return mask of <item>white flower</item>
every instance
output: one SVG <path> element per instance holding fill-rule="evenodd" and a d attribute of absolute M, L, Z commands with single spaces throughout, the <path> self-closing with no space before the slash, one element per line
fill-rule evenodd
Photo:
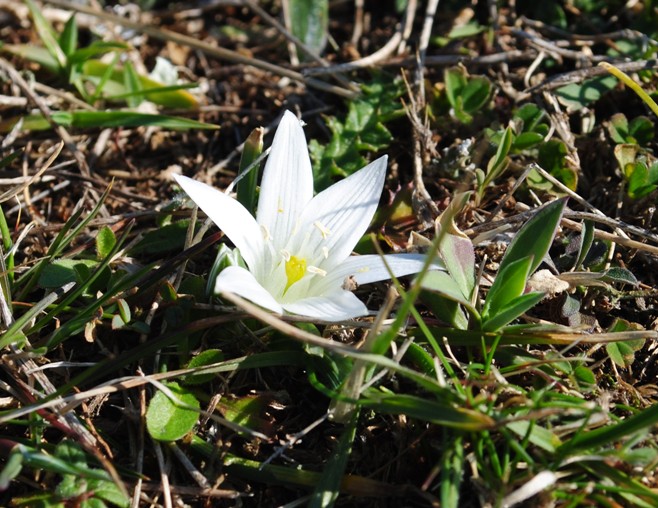
<path fill-rule="evenodd" d="M 305 137 L 300 123 L 291 112 L 286 111 L 276 132 L 263 174 L 257 212 L 255 219 L 238 201 L 207 185 L 183 176 L 175 176 L 177 182 L 191 198 L 225 234 L 239 250 L 249 270 L 232 265 L 222 270 L 215 281 L 215 293 L 234 293 L 262 307 L 280 314 L 284 312 L 329 321 L 336 321 L 367 315 L 367 307 L 350 291 L 355 283 L 360 285 L 391 278 L 383 259 L 397 277 L 419 272 L 424 265 L 424 255 L 411 254 L 350 256 L 352 250 L 367 229 L 377 208 L 384 182 L 387 158 L 383 157 L 313 197 L 313 175 Z"/>

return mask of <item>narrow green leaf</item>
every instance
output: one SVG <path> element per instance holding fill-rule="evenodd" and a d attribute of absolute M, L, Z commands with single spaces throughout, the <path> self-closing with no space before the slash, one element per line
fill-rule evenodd
<path fill-rule="evenodd" d="M 57 124 L 69 127 L 82 129 L 101 128 L 154 126 L 174 130 L 204 129 L 214 130 L 219 128 L 219 126 L 180 117 L 164 115 L 140 113 L 128 111 L 81 111 L 68 112 L 58 111 L 52 113 L 52 118 Z M 45 130 L 51 128 L 50 124 L 40 114 L 27 116 L 23 125 L 24 130 Z"/>
<path fill-rule="evenodd" d="M 488 332 L 498 331 L 506 325 L 519 317 L 540 302 L 545 297 L 544 293 L 529 293 L 520 296 L 511 301 L 504 307 L 498 310 L 487 319 L 483 319 L 482 330 Z"/>
<path fill-rule="evenodd" d="M 139 79 L 145 98 L 155 104 L 174 109 L 196 109 L 199 105 L 198 101 L 195 96 L 183 89 L 178 88 L 165 90 L 169 88 L 147 76 L 139 75 Z M 85 75 L 91 77 L 102 77 L 107 75 L 108 80 L 118 85 L 122 87 L 114 91 L 117 94 L 126 93 L 126 89 L 122 85 L 124 81 L 123 75 L 124 71 L 121 67 L 96 60 L 86 60 L 82 66 L 81 72 Z"/>
<path fill-rule="evenodd" d="M 584 220 L 582 230 L 580 236 L 580 240 L 578 254 L 576 261 L 574 265 L 574 269 L 577 270 L 581 268 L 589 252 L 594 240 L 594 234 L 595 230 L 593 221 L 589 220 Z"/>
<path fill-rule="evenodd" d="M 258 194 L 257 192 L 258 172 L 258 160 L 263 150 L 263 142 L 264 130 L 261 126 L 252 131 L 245 142 L 242 156 L 240 161 L 239 174 L 241 178 L 237 186 L 237 200 L 249 211 L 255 216 L 256 206 Z"/>
<path fill-rule="evenodd" d="M 6 491 L 9 487 L 11 483 L 21 472 L 23 464 L 23 457 L 19 450 L 16 446 L 10 453 L 0 472 L 0 491 Z"/>
<path fill-rule="evenodd" d="M 67 67 L 67 59 L 57 39 L 57 34 L 42 13 L 40 7 L 32 0 L 24 0 L 27 6 L 34 23 L 35 28 L 46 49 L 50 53 L 57 65 L 57 70 L 61 72 Z"/>
<path fill-rule="evenodd" d="M 477 189 L 480 193 L 494 180 L 503 173 L 509 162 L 508 155 L 515 138 L 514 132 L 511 127 L 507 127 L 504 132 L 494 157 L 489 160 L 487 167 L 487 174 L 481 189 Z"/>
<path fill-rule="evenodd" d="M 99 78 L 100 74 L 90 74 L 86 73 L 88 68 L 94 69 L 91 59 L 112 51 L 124 52 L 131 48 L 127 43 L 112 41 L 94 41 L 89 45 L 75 50 L 69 57 L 69 65 L 85 64 L 81 66 L 81 72 L 86 76 L 95 76 Z M 98 66 L 100 70 L 110 68 L 109 64 L 103 62 L 103 65 Z"/>
<path fill-rule="evenodd" d="M 369 392 L 358 401 L 358 405 L 386 414 L 403 414 L 409 417 L 465 431 L 479 431 L 492 428 L 496 423 L 490 416 L 468 408 L 456 406 L 447 402 L 442 402 L 405 394 L 389 394 Z"/>
<path fill-rule="evenodd" d="M 127 61 L 124 65 L 123 79 L 124 78 L 123 84 L 128 92 L 127 102 L 129 107 L 136 108 L 143 102 L 142 87 L 138 76 L 131 62 Z"/>
<path fill-rule="evenodd" d="M 602 280 L 609 282 L 627 284 L 637 287 L 639 284 L 639 282 L 632 272 L 627 269 L 620 267 L 612 267 L 605 271 L 602 277 Z"/>
<path fill-rule="evenodd" d="M 70 474 L 86 478 L 92 478 L 100 480 L 111 480 L 105 471 L 87 467 L 86 464 L 71 462 L 67 458 L 65 459 L 55 456 L 46 454 L 38 450 L 22 444 L 15 446 L 15 452 L 22 454 L 23 463 L 29 467 L 62 475 Z"/>
<path fill-rule="evenodd" d="M 647 432 L 653 427 L 658 425 L 658 405 L 652 405 L 646 409 L 623 420 L 617 423 L 589 431 L 582 431 L 569 440 L 564 442 L 558 449 L 557 452 L 563 455 L 572 455 L 577 451 L 590 449 L 598 451 L 606 447 L 611 447 L 617 442 L 625 438 L 629 438 L 635 434 L 641 432 Z"/>
<path fill-rule="evenodd" d="M 444 508 L 460 508 L 460 492 L 465 469 L 464 458 L 464 443 L 462 435 L 455 436 L 450 434 L 451 439 L 444 441 L 444 445 L 441 460 L 441 502 L 440 506 Z"/>
<path fill-rule="evenodd" d="M 224 355 L 222 351 L 217 349 L 207 349 L 192 358 L 185 367 L 188 369 L 197 368 L 220 363 L 224 360 Z M 204 374 L 192 374 L 184 376 L 181 380 L 185 385 L 194 385 L 207 383 L 217 376 L 213 373 L 206 373 Z"/>
<path fill-rule="evenodd" d="M 3 51 L 38 64 L 42 67 L 53 73 L 58 73 L 61 69 L 58 62 L 46 48 L 29 44 L 4 44 L 0 46 L 0 51 Z"/>
<path fill-rule="evenodd" d="M 559 437 L 548 429 L 541 426 L 534 421 L 524 420 L 518 420 L 507 423 L 506 426 L 521 438 L 526 439 L 531 443 L 545 451 L 553 454 L 557 448 L 561 445 L 561 441 Z"/>
<path fill-rule="evenodd" d="M 73 283 L 65 285 L 58 289 L 47 295 L 38 302 L 30 307 L 27 311 L 12 323 L 0 337 L 0 349 L 4 348 L 13 343 L 18 343 L 26 340 L 23 331 L 33 320 L 73 287 Z"/>
<path fill-rule="evenodd" d="M 315 488 L 308 506 L 314 508 L 322 508 L 333 505 L 339 494 L 341 489 L 341 485 L 356 434 L 359 411 L 353 412 L 349 421 L 345 427 L 344 427 L 335 452 L 324 466 L 321 477 Z"/>
<path fill-rule="evenodd" d="M 75 17 L 75 13 L 73 13 L 67 21 L 62 32 L 59 37 L 59 44 L 63 52 L 67 56 L 67 61 L 70 65 L 69 57 L 76 50 L 78 43 L 78 29 Z"/>
<path fill-rule="evenodd" d="M 523 258 L 533 258 L 527 275 L 532 275 L 547 254 L 552 242 L 567 202 L 567 198 L 561 198 L 550 203 L 539 210 L 519 231 L 511 242 L 500 264 L 501 271 L 505 266 Z"/>
<path fill-rule="evenodd" d="M 514 300 L 524 293 L 531 266 L 533 265 L 533 258 L 529 256 L 505 264 L 501 263 L 499 271 L 486 297 L 482 312 L 483 321 L 486 321 L 494 317 L 501 310 L 506 307 Z"/>

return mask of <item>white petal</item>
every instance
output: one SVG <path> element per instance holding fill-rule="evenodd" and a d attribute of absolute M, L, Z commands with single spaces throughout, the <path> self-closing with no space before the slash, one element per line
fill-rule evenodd
<path fill-rule="evenodd" d="M 286 111 L 277 129 L 263 173 L 260 195 L 257 212 L 257 222 L 267 228 L 277 249 L 283 248 L 298 222 L 303 209 L 313 197 L 313 175 L 305 135 L 298 119 L 291 112 Z"/>
<path fill-rule="evenodd" d="M 385 179 L 387 157 L 383 156 L 352 175 L 336 183 L 313 198 L 304 211 L 302 219 L 303 231 L 317 230 L 310 238 L 304 239 L 305 245 L 297 246 L 313 258 L 320 268 L 328 269 L 346 258 L 367 229 L 377 208 Z M 328 259 L 321 263 L 323 246 L 328 248 Z M 322 235 L 318 226 L 328 230 L 330 234 Z"/>
<path fill-rule="evenodd" d="M 184 176 L 174 175 L 175 180 L 188 195 L 225 234 L 237 247 L 248 266 L 253 270 L 257 269 L 259 259 L 263 257 L 264 245 L 262 233 L 253 216 L 236 200 L 208 185 Z"/>
<path fill-rule="evenodd" d="M 307 317 L 329 321 L 340 321 L 366 315 L 368 314 L 367 308 L 353 293 L 340 289 L 325 295 L 305 298 L 292 303 L 283 305 L 286 312 Z"/>
<path fill-rule="evenodd" d="M 317 281 L 316 285 L 312 286 L 311 291 L 316 294 L 332 290 L 342 285 L 346 277 L 353 276 L 358 285 L 389 279 L 390 274 L 385 264 L 384 259 L 395 276 L 399 277 L 420 272 L 425 264 L 426 255 L 418 254 L 391 254 L 383 256 L 375 255 L 351 256 L 338 266 L 334 267 L 325 278 Z M 436 260 L 429 269 L 443 269 L 442 265 Z"/>
<path fill-rule="evenodd" d="M 277 313 L 281 314 L 283 309 L 270 293 L 257 282 L 252 273 L 242 267 L 230 266 L 221 271 L 215 282 L 215 293 L 220 294 L 226 292 L 233 293 L 246 299 L 254 303 L 259 306 Z"/>

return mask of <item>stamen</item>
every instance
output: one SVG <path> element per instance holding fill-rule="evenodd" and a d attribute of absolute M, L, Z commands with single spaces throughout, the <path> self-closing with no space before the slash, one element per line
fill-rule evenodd
<path fill-rule="evenodd" d="M 322 248 L 322 252 L 325 259 L 328 259 L 329 257 L 329 251 L 328 247 L 324 246 Z"/>
<path fill-rule="evenodd" d="M 327 271 L 317 267 L 313 266 L 308 266 L 307 271 L 310 273 L 322 276 L 323 277 L 327 276 Z"/>
<path fill-rule="evenodd" d="M 271 240 L 271 236 L 267 226 L 263 225 L 260 225 L 261 232 L 264 240 L 267 242 Z"/>
<path fill-rule="evenodd" d="M 325 239 L 331 234 L 331 231 L 319 221 L 315 221 L 313 224 L 320 232 L 324 240 Z"/>
<path fill-rule="evenodd" d="M 285 270 L 287 279 L 287 284 L 284 290 L 284 292 L 288 290 L 291 286 L 303 278 L 307 269 L 306 263 L 306 259 L 302 258 L 301 259 L 294 256 L 289 256 L 289 258 L 286 262 L 285 266 Z"/>

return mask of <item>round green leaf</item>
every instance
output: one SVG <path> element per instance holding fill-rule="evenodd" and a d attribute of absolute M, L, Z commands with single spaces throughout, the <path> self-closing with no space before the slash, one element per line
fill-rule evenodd
<path fill-rule="evenodd" d="M 180 439 L 192 430 L 198 419 L 200 405 L 197 399 L 189 392 L 175 383 L 167 383 L 166 386 L 185 407 L 171 400 L 168 395 L 161 391 L 157 392 L 150 402 L 146 415 L 146 421 L 147 429 L 152 438 L 161 441 L 174 441 Z"/>

